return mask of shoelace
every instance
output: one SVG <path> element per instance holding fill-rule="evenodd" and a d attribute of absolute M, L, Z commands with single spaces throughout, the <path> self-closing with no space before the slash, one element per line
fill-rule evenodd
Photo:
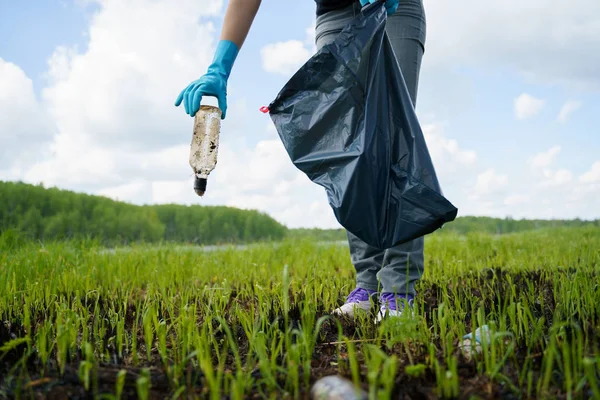
<path fill-rule="evenodd" d="M 365 289 L 361 288 L 356 288 L 348 295 L 347 300 L 349 302 L 355 302 L 364 301 L 365 297 L 369 298 L 371 294 Z"/>

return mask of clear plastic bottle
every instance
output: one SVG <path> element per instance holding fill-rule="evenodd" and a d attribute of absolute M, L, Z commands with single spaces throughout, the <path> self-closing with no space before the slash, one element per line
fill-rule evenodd
<path fill-rule="evenodd" d="M 194 117 L 194 124 L 193 135 L 190 150 L 189 163 L 192 168 L 195 175 L 194 190 L 199 196 L 203 196 L 206 191 L 208 175 L 213 171 L 216 165 L 219 143 L 220 127 L 222 111 L 217 107 L 210 105 L 201 105 L 199 110 Z"/>

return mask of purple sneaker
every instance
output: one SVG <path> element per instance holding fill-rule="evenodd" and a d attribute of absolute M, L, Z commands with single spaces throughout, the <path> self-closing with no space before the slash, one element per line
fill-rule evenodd
<path fill-rule="evenodd" d="M 357 287 L 349 294 L 345 303 L 345 304 L 338 308 L 333 311 L 333 314 L 342 315 L 346 315 L 353 318 L 357 309 L 368 311 L 371 307 L 372 304 L 371 297 L 377 293 L 376 291 L 369 290 Z"/>
<path fill-rule="evenodd" d="M 395 293 L 385 292 L 380 295 L 379 299 L 380 305 L 380 310 L 377 316 L 376 322 L 381 322 L 386 316 L 393 317 L 397 317 L 401 315 L 404 310 L 405 306 L 411 308 L 414 302 L 414 296 L 410 295 L 396 295 Z"/>

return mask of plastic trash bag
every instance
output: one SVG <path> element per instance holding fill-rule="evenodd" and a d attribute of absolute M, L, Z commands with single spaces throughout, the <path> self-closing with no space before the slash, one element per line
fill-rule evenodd
<path fill-rule="evenodd" d="M 370 245 L 383 249 L 408 241 L 432 232 L 456 217 L 457 209 L 443 196 L 427 146 L 403 77 L 385 30 L 387 16 L 383 2 L 377 2 L 364 8 L 330 45 L 326 45 L 305 63 L 286 84 L 267 109 L 287 152 L 295 166 L 306 174 L 311 181 L 325 188 L 329 202 L 339 223 L 346 229 Z"/>

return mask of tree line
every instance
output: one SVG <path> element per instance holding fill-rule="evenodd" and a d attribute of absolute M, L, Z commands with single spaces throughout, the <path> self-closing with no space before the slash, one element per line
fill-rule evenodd
<path fill-rule="evenodd" d="M 139 206 L 103 197 L 18 182 L 0 182 L 0 233 L 10 230 L 16 231 L 33 240 L 56 240 L 90 238 L 99 240 L 104 244 L 124 244 L 136 242 L 159 242 L 163 241 L 200 244 L 241 243 L 272 240 L 309 238 L 321 241 L 346 241 L 345 229 L 289 229 L 265 213 L 222 206 L 148 205 Z M 569 220 L 535 220 L 465 216 L 445 225 L 439 232 L 455 232 L 461 234 L 476 232 L 500 234 L 555 227 L 600 226 L 600 220 L 589 221 L 577 219 Z"/>
<path fill-rule="evenodd" d="M 460 234 L 475 233 L 504 234 L 521 232 L 541 229 L 578 227 L 589 226 L 597 227 L 600 235 L 600 220 L 589 220 L 575 219 L 567 220 L 515 219 L 508 217 L 504 218 L 464 216 L 444 225 L 441 229 L 437 230 L 433 234 L 452 232 Z M 347 240 L 345 229 L 322 229 L 314 228 L 308 229 L 290 229 L 288 235 L 297 239 L 310 237 L 317 240 L 328 241 L 343 241 Z"/>
<path fill-rule="evenodd" d="M 251 210 L 244 210 L 222 206 L 189 206 L 172 204 L 139 206 L 113 200 L 109 198 L 19 182 L 0 182 L 0 233 L 7 230 L 16 230 L 33 240 L 57 240 L 87 238 L 97 239 L 106 244 L 124 244 L 136 242 L 153 242 L 168 241 L 204 244 L 234 243 L 281 239 L 287 234 L 287 228 L 266 214 Z"/>
<path fill-rule="evenodd" d="M 569 220 L 561 219 L 515 219 L 510 217 L 502 218 L 467 216 L 458 218 L 454 221 L 444 226 L 441 231 L 451 231 L 463 234 L 471 232 L 480 232 L 494 234 L 499 234 L 514 233 L 542 229 L 552 228 L 593 226 L 600 227 L 600 220 L 583 220 L 578 218 Z"/>

